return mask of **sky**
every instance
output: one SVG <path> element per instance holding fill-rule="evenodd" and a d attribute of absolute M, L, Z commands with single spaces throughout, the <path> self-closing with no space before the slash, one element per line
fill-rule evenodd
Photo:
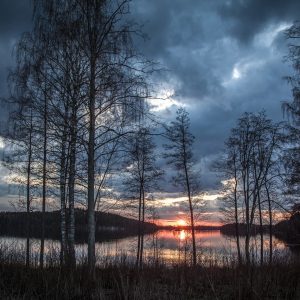
<path fill-rule="evenodd" d="M 284 59 L 288 52 L 288 44 L 283 33 L 295 20 L 299 19 L 300 1 L 294 0 L 183 0 L 133 0 L 131 6 L 131 18 L 142 26 L 143 31 L 147 36 L 146 41 L 136 41 L 137 49 L 150 59 L 159 62 L 166 71 L 160 72 L 156 75 L 157 93 L 161 97 L 170 96 L 168 100 L 153 100 L 154 110 L 159 119 L 168 122 L 175 118 L 175 113 L 179 106 L 184 106 L 190 115 L 192 132 L 195 136 L 194 155 L 198 162 L 202 190 L 207 193 L 206 198 L 211 204 L 207 214 L 215 216 L 218 208 L 216 197 L 221 179 L 210 169 L 211 164 L 224 150 L 224 142 L 239 116 L 244 112 L 257 112 L 264 109 L 269 117 L 277 121 L 284 119 L 281 109 L 281 102 L 291 99 L 290 87 L 282 77 L 292 74 L 292 68 Z M 13 53 L 14 45 L 22 33 L 31 28 L 31 6 L 29 0 L 0 0 L 0 96 L 5 96 L 7 92 L 6 84 L 7 70 L 14 65 Z M 162 219 L 169 220 L 178 219 L 185 209 L 182 203 L 186 200 L 175 191 L 171 184 L 165 183 L 164 191 L 156 193 L 159 209 L 158 213 Z M 12 209 L 6 200 L 15 198 L 5 180 L 6 170 L 0 166 L 0 209 Z M 6 123 L 7 111 L 3 105 L 0 110 L 0 126 Z M 0 152 L 2 147 L 0 141 Z"/>

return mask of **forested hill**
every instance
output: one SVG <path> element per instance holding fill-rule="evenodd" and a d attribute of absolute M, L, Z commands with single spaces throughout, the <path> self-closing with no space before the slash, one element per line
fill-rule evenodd
<path fill-rule="evenodd" d="M 300 246 L 300 212 L 298 211 L 291 216 L 290 219 L 281 221 L 275 225 L 275 235 L 279 238 L 283 240 L 288 244 L 291 246 L 291 245 L 295 245 Z"/>
<path fill-rule="evenodd" d="M 101 241 L 120 238 L 137 234 L 138 228 L 138 221 L 136 220 L 109 213 L 99 212 L 95 212 L 96 228 L 96 241 Z M 0 235 L 20 237 L 27 237 L 27 216 L 26 212 L 0 212 Z M 45 238 L 60 240 L 60 211 L 45 212 Z M 87 213 L 85 210 L 77 209 L 75 211 L 75 227 L 76 225 L 75 238 L 76 242 L 83 242 L 87 241 Z M 42 212 L 31 212 L 29 219 L 29 236 L 32 238 L 40 238 L 41 236 Z M 145 223 L 145 233 L 155 232 L 158 229 L 156 225 L 149 223 Z"/>

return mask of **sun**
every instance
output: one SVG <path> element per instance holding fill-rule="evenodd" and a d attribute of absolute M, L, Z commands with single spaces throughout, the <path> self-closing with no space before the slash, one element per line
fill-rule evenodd
<path fill-rule="evenodd" d="M 187 226 L 187 225 L 186 221 L 185 221 L 181 219 L 180 219 L 178 220 L 177 221 L 177 225 L 178 227 Z"/>

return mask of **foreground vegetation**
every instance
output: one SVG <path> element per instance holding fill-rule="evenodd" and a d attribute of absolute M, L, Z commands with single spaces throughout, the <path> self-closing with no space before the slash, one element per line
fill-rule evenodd
<path fill-rule="evenodd" d="M 163 264 L 153 266 L 145 265 L 139 272 L 132 266 L 125 265 L 114 266 L 108 265 L 102 268 L 95 268 L 95 279 L 91 281 L 87 275 L 87 268 L 83 266 L 78 267 L 72 272 L 62 269 L 57 266 L 47 266 L 42 270 L 38 268 L 27 268 L 23 265 L 12 263 L 13 264 L 0 263 L 1 284 L 0 289 L 0 299 L 127 299 L 261 299 L 300 299 L 300 262 L 291 261 L 287 262 L 278 261 L 271 265 L 255 266 L 248 268 L 243 265 L 239 267 L 232 265 L 222 267 L 212 266 L 204 268 L 200 266 L 193 267 L 183 266 L 175 266 L 168 268 Z"/>

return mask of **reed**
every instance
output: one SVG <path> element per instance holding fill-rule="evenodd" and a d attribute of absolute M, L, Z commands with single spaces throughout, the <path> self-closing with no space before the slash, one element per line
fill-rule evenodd
<path fill-rule="evenodd" d="M 115 263 L 108 261 L 96 269 L 95 280 L 91 281 L 87 275 L 87 268 L 83 258 L 73 271 L 59 267 L 59 252 L 55 249 L 48 251 L 44 270 L 38 269 L 38 258 L 34 259 L 30 267 L 26 269 L 24 256 L 22 253 L 9 251 L 2 245 L 0 249 L 0 299 L 126 299 L 203 299 L 300 299 L 300 260 L 295 258 L 275 258 L 273 264 L 251 265 L 249 269 L 246 265 L 239 265 L 232 261 L 224 261 L 222 267 L 212 259 L 209 264 L 205 262 L 194 267 L 185 264 L 175 265 L 170 265 L 161 260 L 154 263 L 150 260 L 144 264 L 142 269 L 137 271 L 134 265 L 127 262 L 125 257 Z"/>

